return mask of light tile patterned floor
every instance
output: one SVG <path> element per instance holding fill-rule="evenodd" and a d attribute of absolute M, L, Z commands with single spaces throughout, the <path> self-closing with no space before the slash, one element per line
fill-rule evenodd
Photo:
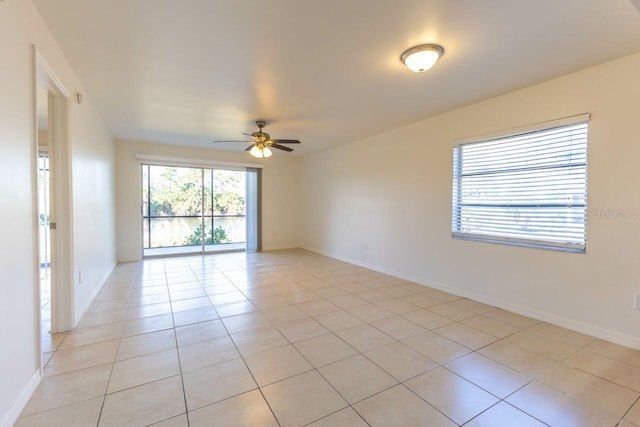
<path fill-rule="evenodd" d="M 640 352 L 409 282 L 301 250 L 253 254 L 238 253 L 158 259 L 118 265 L 74 332 L 46 337 L 44 379 L 22 413 L 17 426 L 340 426 L 605 426 L 640 427 Z"/>

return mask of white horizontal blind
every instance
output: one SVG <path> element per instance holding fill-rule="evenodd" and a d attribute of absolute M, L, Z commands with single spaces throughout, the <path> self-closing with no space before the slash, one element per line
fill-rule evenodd
<path fill-rule="evenodd" d="M 545 128 L 514 135 L 461 144 L 454 147 L 452 233 L 457 238 L 491 241 L 530 246 L 556 248 L 584 252 L 586 247 L 586 178 L 588 122 L 580 122 Z"/>

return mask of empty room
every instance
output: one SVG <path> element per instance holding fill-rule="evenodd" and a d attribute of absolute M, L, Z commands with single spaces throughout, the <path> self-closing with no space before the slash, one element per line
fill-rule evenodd
<path fill-rule="evenodd" d="M 640 66 L 640 0 L 475 1 L 451 0 L 330 0 L 324 1 L 258 0 L 0 0 L 0 218 L 4 224 L 0 259 L 0 426 L 318 427 L 501 426 L 640 427 Z"/>

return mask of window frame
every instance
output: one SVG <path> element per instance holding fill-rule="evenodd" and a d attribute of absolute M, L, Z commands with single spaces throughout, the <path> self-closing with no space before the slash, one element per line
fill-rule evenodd
<path fill-rule="evenodd" d="M 478 137 L 457 141 L 453 148 L 452 211 L 451 226 L 452 238 L 457 239 L 539 248 L 581 253 L 586 253 L 587 239 L 588 162 L 589 128 L 590 114 L 586 113 L 579 115 L 531 125 Z M 542 133 L 551 131 L 554 129 L 586 123 L 586 131 L 584 145 L 584 204 L 567 203 L 566 206 L 571 208 L 582 207 L 584 218 L 581 242 L 561 242 L 549 239 L 541 239 L 532 234 L 530 238 L 524 237 L 510 237 L 497 234 L 474 233 L 462 231 L 463 215 L 463 207 L 472 205 L 463 202 L 463 147 L 471 145 L 496 143 L 507 138 L 530 136 L 538 132 Z M 503 205 L 492 202 L 484 205 L 498 208 L 523 207 L 562 208 L 562 204 L 541 204 L 537 203 L 518 205 L 505 201 Z M 546 169 L 550 165 L 539 165 L 539 167 L 532 167 L 528 172 L 537 173 Z M 523 171 L 504 169 L 494 173 L 519 173 Z M 581 165 L 572 163 L 565 166 L 569 168 Z M 483 203 L 477 203 L 478 207 L 482 207 Z"/>

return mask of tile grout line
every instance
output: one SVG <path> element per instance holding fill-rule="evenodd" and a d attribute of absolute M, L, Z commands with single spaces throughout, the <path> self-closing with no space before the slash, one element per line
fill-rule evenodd
<path fill-rule="evenodd" d="M 631 405 L 627 411 L 623 414 L 618 423 L 618 424 L 624 420 L 625 418 L 634 407 L 636 405 L 640 405 L 640 395 Z"/>
<path fill-rule="evenodd" d="M 253 390 L 259 390 L 265 402 L 268 406 L 274 418 L 279 423 L 268 402 L 262 392 L 261 388 L 252 373 L 245 361 L 243 356 L 236 344 L 231 334 L 228 330 L 221 317 L 218 317 L 218 319 L 213 319 L 220 321 L 221 325 L 224 327 L 228 337 L 234 345 L 234 347 L 238 353 L 239 357 L 230 360 L 242 359 L 245 367 L 251 376 L 257 388 Z M 228 397 L 204 406 L 203 407 L 209 406 L 247 393 L 251 390 L 231 396 Z M 202 369 L 210 366 L 214 366 L 226 362 L 224 361 L 216 363 L 198 369 Z M 200 280 L 198 280 L 200 287 L 204 289 Z M 225 274 L 225 278 L 233 284 L 233 283 Z M 212 302 L 211 303 L 212 308 L 217 311 Z M 203 323 L 205 322 L 197 322 L 193 324 Z M 220 272 L 224 275 L 224 272 Z M 238 287 L 234 285 L 236 288 Z"/>
<path fill-rule="evenodd" d="M 178 342 L 177 337 L 175 321 L 175 317 L 173 309 L 173 301 L 171 297 L 171 290 L 170 292 L 168 277 L 167 279 L 167 292 L 169 296 L 169 300 L 171 315 L 173 326 L 173 333 L 176 346 L 176 353 L 178 358 L 178 362 L 179 372 L 183 394 L 183 399 L 185 410 L 185 415 L 187 422 L 187 427 L 191 426 L 190 425 L 189 412 L 186 395 L 186 390 L 184 382 L 184 377 L 182 368 L 182 364 Z M 166 266 L 163 260 L 163 265 L 165 269 L 165 276 L 166 274 Z"/>
<path fill-rule="evenodd" d="M 281 424 L 273 411 L 270 404 L 264 395 L 262 388 L 285 381 L 296 376 L 315 371 L 342 399 L 346 402 L 348 406 L 344 408 L 340 408 L 332 413 L 324 415 L 323 417 L 311 421 L 305 425 L 313 423 L 319 420 L 327 417 L 334 413 L 341 411 L 349 407 L 362 419 L 362 415 L 358 412 L 355 409 L 322 374 L 316 366 L 303 354 L 298 350 L 294 343 L 289 340 L 279 329 L 276 324 L 273 324 L 273 322 L 269 321 L 274 329 L 276 329 L 283 337 L 287 342 L 287 344 L 269 349 L 264 350 L 253 354 L 258 354 L 267 351 L 287 346 L 293 347 L 300 356 L 307 361 L 307 363 L 313 368 L 307 371 L 286 377 L 265 385 L 266 386 L 260 386 L 254 377 L 254 379 L 263 398 L 271 410 L 274 417 L 280 426 Z M 253 378 L 253 374 L 246 363 L 242 354 L 236 344 L 231 334 L 227 331 L 227 332 L 236 346 L 236 348 L 247 368 Z M 324 335 L 332 334 L 335 336 L 351 348 L 353 348 L 350 344 L 345 342 L 342 338 L 335 334 L 335 332 L 328 329 L 329 333 Z M 260 308 L 256 307 L 259 313 L 264 316 L 264 314 Z M 365 421 L 366 425 L 370 425 L 366 420 Z M 358 350 L 354 348 L 354 350 L 359 354 Z M 290 305 L 294 306 L 297 304 L 292 304 Z M 226 331 L 226 324 L 225 329 Z"/>
<path fill-rule="evenodd" d="M 98 427 L 100 423 L 103 413 L 108 393 L 109 387 L 115 366 L 116 361 L 119 349 L 120 343 L 124 329 L 125 322 L 122 322 L 120 333 L 116 347 L 114 355 L 114 359 L 111 365 L 111 369 L 109 375 L 105 388 L 102 405 L 101 405 L 100 409 L 96 423 L 96 427 Z M 130 285 L 131 289 L 129 293 L 129 303 L 127 309 L 127 313 L 129 307 L 134 285 L 133 280 Z"/>
<path fill-rule="evenodd" d="M 247 371 L 250 375 L 256 385 L 257 389 L 262 397 L 274 419 L 279 426 L 281 426 L 281 423 L 263 392 L 262 388 L 256 379 L 253 373 L 249 367 L 243 355 L 234 339 L 221 317 L 220 319 L 221 323 L 239 355 Z M 223 272 L 222 273 L 233 285 L 233 281 Z M 216 309 L 212 302 L 212 305 L 217 313 Z M 214 402 L 214 404 L 218 402 Z"/>

